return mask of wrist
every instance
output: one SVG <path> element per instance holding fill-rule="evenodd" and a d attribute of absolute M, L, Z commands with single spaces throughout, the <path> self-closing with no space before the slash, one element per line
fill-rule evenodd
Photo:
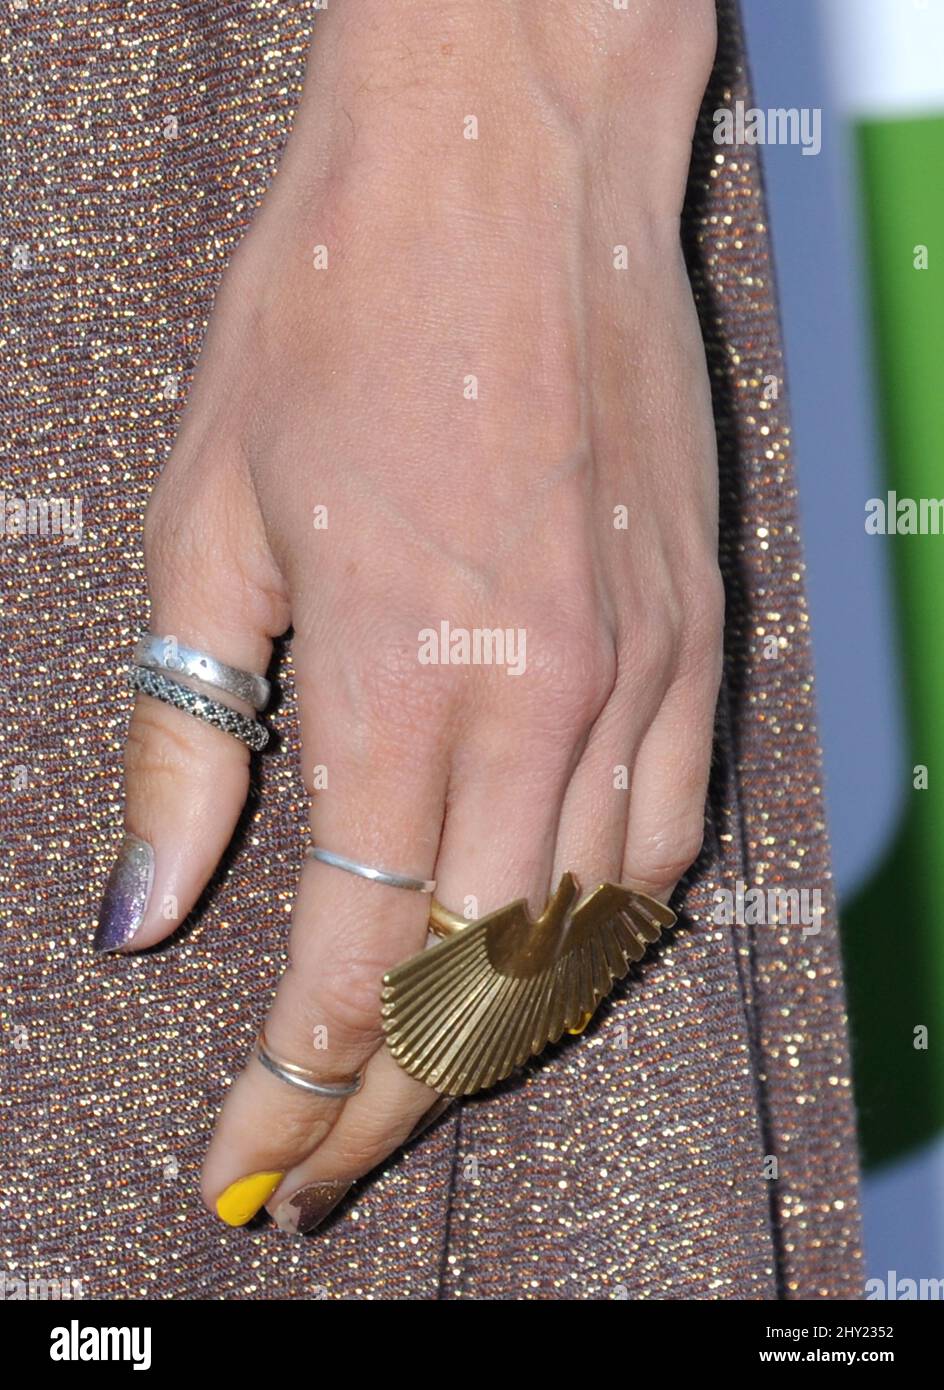
<path fill-rule="evenodd" d="M 715 48 L 715 0 L 632 0 L 619 8 L 620 0 L 424 0 L 331 0 L 316 26 L 314 44 L 327 41 L 336 47 L 338 59 L 357 75 L 353 93 L 365 82 L 386 95 L 401 90 L 484 92 L 540 84 L 546 98 L 577 120 L 599 116 L 604 97 L 619 109 L 641 112 L 653 102 L 671 116 L 672 107 L 701 100 Z"/>
<path fill-rule="evenodd" d="M 371 97 L 382 100 L 396 94 L 435 95 L 441 92 L 475 98 L 501 92 L 542 101 L 570 121 L 590 123 L 627 117 L 655 122 L 697 109 L 707 81 L 715 49 L 715 0 L 633 0 L 620 9 L 614 0 L 415 0 L 332 0 L 315 25 L 313 47 L 316 60 L 323 45 L 347 98 L 369 105 Z"/>
<path fill-rule="evenodd" d="M 315 24 L 309 73 L 294 132 L 282 162 L 282 176 L 304 203 L 354 174 L 381 202 L 454 196 L 470 210 L 532 205 L 562 209 L 588 193 L 657 217 L 679 213 L 689 164 L 691 135 L 714 53 L 714 0 L 634 0 L 631 9 L 619 9 L 606 0 L 354 0 L 331 0 Z"/>
<path fill-rule="evenodd" d="M 435 87 L 470 78 L 479 86 L 491 79 L 500 84 L 532 75 L 548 83 L 576 114 L 594 114 L 603 95 L 631 101 L 658 96 L 665 100 L 689 87 L 700 98 L 715 51 L 715 0 L 473 0 L 330 0 L 316 27 L 316 45 L 330 28 L 344 54 L 353 60 L 362 77 L 364 64 L 373 59 L 375 75 L 386 89 L 419 83 Z"/>

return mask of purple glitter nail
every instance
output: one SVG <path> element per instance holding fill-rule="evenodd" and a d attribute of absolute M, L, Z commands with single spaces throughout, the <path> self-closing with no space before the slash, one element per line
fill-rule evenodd
<path fill-rule="evenodd" d="M 152 889 L 154 873 L 154 852 L 150 844 L 134 835 L 126 834 L 104 891 L 93 946 L 97 952 L 115 951 L 129 944 L 141 925 Z"/>

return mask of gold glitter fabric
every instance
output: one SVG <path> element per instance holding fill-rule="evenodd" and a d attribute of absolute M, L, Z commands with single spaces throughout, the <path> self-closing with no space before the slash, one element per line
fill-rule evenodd
<path fill-rule="evenodd" d="M 298 0 L 68 0 L 10 3 L 0 73 L 4 108 L 3 323 L 0 357 L 6 497 L 81 498 L 82 538 L 5 535 L 2 541 L 2 720 L 3 1094 L 2 1268 L 7 1277 L 79 1280 L 85 1298 L 705 1299 L 856 1298 L 861 1288 L 856 1151 L 842 982 L 822 804 L 803 578 L 785 400 L 764 400 L 764 379 L 783 376 L 757 153 L 713 146 L 709 111 L 747 93 L 734 9 L 721 3 L 722 49 L 697 144 L 685 230 L 712 372 L 721 451 L 724 568 L 729 590 L 728 652 L 708 846 L 684 896 L 682 923 L 601 1010 L 586 1034 L 554 1049 L 518 1078 L 453 1112 L 350 1196 L 321 1235 L 298 1240 L 268 1224 L 232 1231 L 204 1210 L 197 1193 L 198 1169 L 220 1099 L 248 1053 L 284 960 L 287 917 L 305 843 L 305 811 L 294 766 L 291 662 L 285 668 L 284 752 L 266 760 L 242 839 L 196 922 L 165 948 L 137 958 L 92 958 L 95 909 L 121 834 L 120 750 L 132 698 L 122 675 L 133 636 L 147 619 L 140 532 L 145 499 L 170 446 L 219 273 L 266 185 L 291 122 L 314 14 Z M 819 935 L 784 926 L 717 926 L 713 893 L 736 884 L 822 889 L 826 906 Z"/>

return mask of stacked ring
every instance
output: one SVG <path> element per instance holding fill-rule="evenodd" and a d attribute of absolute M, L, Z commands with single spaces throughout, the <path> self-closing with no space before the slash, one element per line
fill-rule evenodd
<path fill-rule="evenodd" d="M 199 680 L 210 687 L 233 696 L 260 712 L 267 705 L 271 695 L 271 683 L 261 675 L 230 666 L 205 653 L 178 643 L 174 640 L 148 632 L 143 634 L 136 645 L 134 656 L 135 665 L 156 671 L 187 676 Z"/>
<path fill-rule="evenodd" d="M 209 654 L 178 643 L 176 639 L 145 631 L 137 642 L 129 678 L 133 688 L 236 737 L 254 751 L 261 751 L 269 741 L 269 732 L 252 717 L 247 717 L 224 702 L 214 700 L 187 685 L 181 677 L 198 680 L 211 688 L 234 697 L 258 711 L 264 708 L 271 696 L 271 686 L 264 676 L 228 665 Z"/>
<path fill-rule="evenodd" d="M 236 737 L 254 751 L 261 751 L 269 741 L 269 731 L 254 719 L 244 716 L 229 706 L 202 695 L 157 672 L 136 665 L 129 673 L 129 680 L 134 689 L 157 699 Z"/>

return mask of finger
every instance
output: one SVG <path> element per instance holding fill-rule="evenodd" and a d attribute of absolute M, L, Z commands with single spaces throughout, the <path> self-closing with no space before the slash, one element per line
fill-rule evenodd
<path fill-rule="evenodd" d="M 524 898 L 533 918 L 544 911 L 554 888 L 550 876 L 561 808 L 576 756 L 574 737 L 526 736 L 503 717 L 496 725 L 473 727 L 454 765 L 450 803 L 437 870 L 437 899 L 448 909 L 467 919 L 479 919 Z M 414 1055 L 419 1078 L 445 1091 L 490 1085 L 503 1078 L 523 1059 L 517 1056 L 516 1028 L 509 1033 L 499 1025 L 499 1018 L 523 1022 L 523 1013 L 506 1014 L 501 1000 L 510 988 L 518 996 L 519 986 L 511 976 L 499 978 L 474 953 L 453 959 L 448 979 L 426 984 L 428 1005 L 396 1041 L 397 1055 Z M 528 1012 L 537 1001 L 536 995 L 518 1001 Z M 457 1008 L 462 1018 L 461 1030 L 452 1021 Z M 427 1031 L 422 1039 L 414 1033 L 418 1026 Z"/>
<path fill-rule="evenodd" d="M 461 745 L 452 754 L 448 805 L 436 867 L 437 899 L 467 917 L 481 917 L 514 899 L 525 898 L 536 912 L 545 906 L 564 795 L 589 729 L 599 711 L 598 691 L 576 690 L 551 677 L 552 699 L 547 698 L 548 663 L 543 664 L 544 681 L 527 686 L 501 688 L 501 698 L 463 722 Z M 363 1093 L 348 1101 L 330 1132 L 307 1161 L 288 1174 L 268 1204 L 285 1226 L 311 1229 L 321 1221 L 354 1179 L 373 1168 L 399 1146 L 436 1102 L 436 1092 L 402 1071 L 388 1052 L 380 1051 L 369 1064 Z"/>
<path fill-rule="evenodd" d="M 561 747 L 552 753 L 549 743 L 540 738 L 530 746 L 513 724 L 497 716 L 478 720 L 465 731 L 462 755 L 452 757 L 449 801 L 436 868 L 437 899 L 473 918 L 484 915 L 514 898 L 524 897 L 542 908 L 546 899 L 560 807 L 572 760 Z M 347 1102 L 330 1133 L 306 1162 L 289 1173 L 268 1205 L 287 1229 L 314 1229 L 355 1179 L 373 1168 L 404 1142 L 422 1119 L 441 1103 L 436 1091 L 404 1072 L 385 1048 L 371 1058 L 362 1092 Z M 406 959 L 425 943 L 417 938 L 404 946 L 386 966 Z"/>
<path fill-rule="evenodd" d="M 533 913 L 543 911 L 550 893 L 554 856 L 566 791 L 592 732 L 612 693 L 616 670 L 615 653 L 608 639 L 591 631 L 588 625 L 555 611 L 551 625 L 545 620 L 527 632 L 529 657 L 520 676 L 494 673 L 493 682 L 464 727 L 454 756 L 450 798 L 437 865 L 437 899 L 448 908 L 471 918 L 481 917 L 518 898 L 526 898 Z"/>
<path fill-rule="evenodd" d="M 508 718 L 507 706 L 500 719 L 484 720 L 468 729 L 462 754 L 454 758 L 450 801 L 437 868 L 437 898 L 468 916 L 479 917 L 517 897 L 529 899 L 534 910 L 544 907 L 551 884 L 549 872 L 560 829 L 561 810 L 573 787 L 572 766 L 578 755 L 579 736 L 556 740 L 546 728 L 528 736 Z M 369 1062 L 363 1091 L 349 1102 L 328 1136 L 307 1161 L 288 1173 L 268 1205 L 278 1225 L 286 1231 L 310 1232 L 320 1226 L 358 1178 L 368 1173 L 423 1126 L 431 1123 L 454 1102 L 402 1071 L 387 1049 L 380 1049 Z M 609 799 L 608 854 L 597 847 L 588 863 L 600 865 L 610 877 L 619 868 L 625 832 L 625 806 Z M 602 721 L 599 745 L 610 755 L 607 721 Z"/>
<path fill-rule="evenodd" d="M 521 752 L 525 745 L 517 732 L 504 744 L 498 729 L 485 726 L 468 736 L 469 751 L 454 765 L 452 797 L 437 868 L 437 898 L 477 917 L 522 895 L 542 908 L 549 889 L 563 868 L 584 865 L 586 884 L 619 876 L 627 816 L 625 797 L 617 797 L 610 779 L 604 798 L 593 801 L 592 791 L 614 760 L 614 750 L 621 735 L 625 712 L 616 708 L 612 718 L 601 717 L 573 776 L 568 780 L 570 757 L 548 758 L 549 743 L 537 742 L 533 761 Z M 306 1161 L 287 1174 L 267 1205 L 278 1226 L 287 1232 L 305 1234 L 318 1229 L 358 1180 L 455 1103 L 404 1072 L 385 1048 L 370 1058 L 362 1091 L 348 1102 L 330 1133 Z M 551 878 L 548 871 L 554 846 L 565 856 Z"/>
<path fill-rule="evenodd" d="M 126 835 L 104 894 L 94 945 L 100 951 L 143 949 L 168 935 L 184 920 L 204 888 L 231 837 L 248 789 L 249 752 L 238 739 L 150 696 L 137 695 L 124 755 Z M 146 524 L 146 553 L 151 606 L 151 630 L 172 641 L 199 649 L 232 666 L 264 673 L 270 660 L 272 638 L 288 626 L 288 608 L 248 484 L 238 466 L 206 466 L 186 471 L 186 481 L 172 482 L 160 492 Z M 203 686 L 202 692 L 220 700 L 220 695 Z"/>
<path fill-rule="evenodd" d="M 342 1115 L 322 1144 L 305 1161 L 288 1172 L 267 1205 L 278 1227 L 289 1234 L 309 1234 L 321 1226 L 354 1184 L 405 1143 L 419 1135 L 457 1101 L 451 1096 L 441 1096 L 403 1071 L 386 1049 L 380 1048 L 368 1062 L 362 1090 L 346 1104 Z"/>
<path fill-rule="evenodd" d="M 529 746 L 517 730 L 503 740 L 499 727 L 469 730 L 466 753 L 454 761 L 451 802 L 437 868 L 437 896 L 471 915 L 482 915 L 514 897 L 524 896 L 543 906 L 547 890 L 564 869 L 579 867 L 585 885 L 620 877 L 627 817 L 626 796 L 615 791 L 613 775 L 616 750 L 634 746 L 660 697 L 653 690 L 647 707 L 635 701 L 639 733 L 630 728 L 627 706 L 614 700 L 598 719 L 572 777 L 567 775 L 575 754 L 550 758 L 551 739 L 538 739 L 532 759 L 522 752 Z M 431 1123 L 452 1103 L 404 1072 L 384 1048 L 369 1061 L 362 1093 L 348 1102 L 327 1138 L 306 1161 L 287 1174 L 267 1205 L 278 1225 L 288 1232 L 309 1233 L 321 1226 L 355 1183 L 416 1132 L 418 1126 Z M 553 878 L 548 877 L 550 839 L 555 840 L 557 857 Z M 482 892 L 465 891 L 473 885 L 490 885 Z"/>
<path fill-rule="evenodd" d="M 622 881 L 667 903 L 678 882 L 698 857 L 704 837 L 705 809 L 712 753 L 714 722 L 721 667 L 720 635 L 716 643 L 685 660 L 640 748 L 633 771 Z"/>
<path fill-rule="evenodd" d="M 444 906 L 473 921 L 520 897 L 527 900 L 533 913 L 541 912 L 550 894 L 554 849 L 565 791 L 578 754 L 571 740 L 527 731 L 514 721 L 507 723 L 498 715 L 481 719 L 469 728 L 463 747 L 454 757 L 449 801 L 436 868 L 436 897 Z"/>
<path fill-rule="evenodd" d="M 482 916 L 514 898 L 525 897 L 540 909 L 546 901 L 560 808 L 575 754 L 566 744 L 543 736 L 524 738 L 520 725 L 508 721 L 506 709 L 503 715 L 482 716 L 464 730 L 461 754 L 452 754 L 449 782 L 450 793 L 435 870 L 437 899 L 471 917 Z M 440 1101 L 436 1091 L 405 1073 L 383 1047 L 370 1059 L 361 1093 L 347 1101 L 328 1133 L 304 1161 L 288 1172 L 268 1204 L 285 1230 L 311 1230 L 321 1223 L 351 1185 L 399 1147 Z M 426 921 L 404 936 L 388 956 L 376 963 L 371 977 L 377 984 L 390 966 L 407 959 L 426 944 Z"/>
<path fill-rule="evenodd" d="M 422 948 L 426 940 L 430 895 L 379 884 L 311 859 L 304 867 L 293 915 L 290 944 L 291 965 L 281 980 L 264 1028 L 270 1051 L 328 1082 L 345 1082 L 362 1072 L 382 1041 L 380 991 L 385 971 Z M 429 720 L 386 707 L 383 721 L 362 708 L 359 722 L 347 708 L 339 684 L 327 690 L 327 676 L 317 690 L 302 686 L 304 744 L 328 770 L 328 790 L 320 791 L 313 805 L 312 826 L 315 843 L 360 862 L 422 878 L 432 877 L 445 803 L 448 768 L 445 739 L 431 737 Z M 227 1097 L 205 1162 L 202 1186 L 206 1202 L 225 1220 L 237 1225 L 245 1210 L 241 1194 L 248 1190 L 259 1208 L 270 1194 L 252 1185 L 258 1174 L 283 1174 L 303 1161 L 325 1138 L 349 1103 L 317 1097 L 283 1083 L 252 1058 Z"/>
<path fill-rule="evenodd" d="M 620 879 L 629 815 L 629 793 L 637 751 L 658 708 L 662 694 L 657 681 L 634 684 L 625 680 L 616 691 L 594 726 L 585 749 L 567 789 L 561 813 L 551 881 L 555 882 L 568 870 L 574 874 L 585 893 L 602 883 Z"/>

